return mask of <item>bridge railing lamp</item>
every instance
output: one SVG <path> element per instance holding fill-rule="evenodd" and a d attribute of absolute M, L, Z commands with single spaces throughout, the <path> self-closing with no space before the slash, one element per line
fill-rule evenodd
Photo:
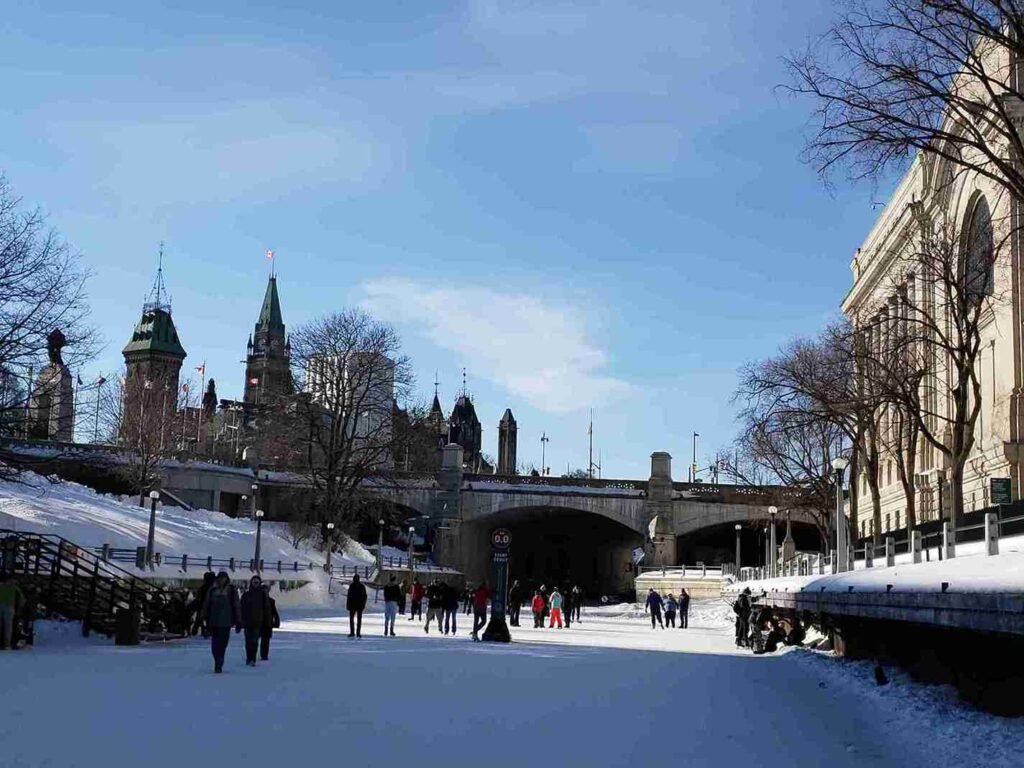
<path fill-rule="evenodd" d="M 147 540 L 146 555 L 146 566 L 151 568 L 154 554 L 155 539 L 156 509 L 160 494 L 155 490 L 151 490 L 148 495 L 151 502 L 151 510 Z"/>
<path fill-rule="evenodd" d="M 847 533 L 845 524 L 843 508 L 843 475 L 850 461 L 844 456 L 837 456 L 831 461 L 836 477 L 836 518 L 835 522 L 836 534 L 836 561 L 833 567 L 834 573 L 848 570 L 848 552 Z"/>

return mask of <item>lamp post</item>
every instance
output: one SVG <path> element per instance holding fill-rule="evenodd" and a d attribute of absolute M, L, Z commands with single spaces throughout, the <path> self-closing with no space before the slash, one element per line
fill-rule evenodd
<path fill-rule="evenodd" d="M 257 502 L 257 495 L 259 488 L 258 484 L 254 483 L 251 485 L 252 497 L 251 495 L 252 503 L 252 509 L 250 513 L 251 517 L 253 516 L 256 510 Z"/>
<path fill-rule="evenodd" d="M 413 526 L 409 526 L 408 530 L 409 538 L 408 552 L 410 580 L 409 583 L 409 588 L 411 591 L 415 575 L 414 566 L 413 549 L 415 528 Z M 411 619 L 411 613 L 410 615 L 410 621 Z"/>
<path fill-rule="evenodd" d="M 735 528 L 736 535 L 735 550 L 735 554 L 736 574 L 738 578 L 741 565 L 741 534 L 742 526 L 736 523 Z"/>
<path fill-rule="evenodd" d="M 775 523 L 778 510 L 777 506 L 770 506 L 768 511 L 770 516 L 770 540 L 769 549 L 770 553 L 769 570 L 769 577 L 774 578 L 777 574 L 777 557 L 776 534 L 776 527 Z"/>
<path fill-rule="evenodd" d="M 832 466 L 835 472 L 836 490 L 836 562 L 833 569 L 836 572 L 845 572 L 848 568 L 848 551 L 846 523 L 843 507 L 843 479 L 844 473 L 849 463 L 848 459 L 842 456 L 838 456 L 832 460 Z"/>
<path fill-rule="evenodd" d="M 247 507 L 248 496 L 244 494 L 241 497 L 241 508 L 240 514 L 244 514 Z"/>
<path fill-rule="evenodd" d="M 331 574 L 331 561 L 333 545 L 333 531 L 335 527 L 335 523 L 331 522 L 326 523 L 327 535 L 327 550 L 325 567 L 328 574 Z"/>
<path fill-rule="evenodd" d="M 550 442 L 550 438 L 546 435 L 545 431 L 540 438 L 542 445 L 542 457 L 541 476 L 547 475 L 546 462 L 546 444 Z"/>
<path fill-rule="evenodd" d="M 385 521 L 382 519 L 378 519 L 379 529 L 379 533 L 377 555 L 377 585 L 375 591 L 375 603 L 379 601 L 380 584 L 382 577 L 382 560 L 383 537 Z"/>
<path fill-rule="evenodd" d="M 255 556 L 255 569 L 260 572 L 261 542 L 261 526 L 265 511 L 257 509 L 255 515 L 257 523 L 255 549 L 254 558 Z"/>
<path fill-rule="evenodd" d="M 145 560 L 147 567 L 152 568 L 152 564 L 154 552 L 156 517 L 156 510 L 159 497 L 159 492 L 155 490 L 149 492 L 149 496 L 151 503 L 151 511 L 150 516 Z"/>

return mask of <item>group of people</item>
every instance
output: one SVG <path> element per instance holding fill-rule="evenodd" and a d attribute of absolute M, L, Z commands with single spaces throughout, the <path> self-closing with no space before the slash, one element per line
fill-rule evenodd
<path fill-rule="evenodd" d="M 652 629 L 660 626 L 664 629 L 670 627 L 675 627 L 678 612 L 678 627 L 685 629 L 689 627 L 688 617 L 690 602 L 690 596 L 686 589 L 681 587 L 680 594 L 678 600 L 671 592 L 664 598 L 653 588 L 649 589 L 645 603 L 645 611 L 650 614 Z M 664 612 L 664 622 L 661 616 Z"/>
<path fill-rule="evenodd" d="M 549 618 L 548 628 L 563 628 L 563 618 L 565 628 L 570 628 L 573 621 L 579 622 L 582 609 L 583 597 L 582 590 L 577 586 L 565 588 L 561 590 L 557 587 L 553 587 L 549 595 L 546 585 L 541 585 L 533 594 L 531 601 L 531 609 L 534 619 L 534 628 L 544 628 L 545 620 Z M 513 599 L 512 603 L 516 605 L 514 626 L 519 626 L 519 614 L 518 601 Z M 513 590 L 521 589 L 518 581 L 513 585 Z"/>
<path fill-rule="evenodd" d="M 384 637 L 395 637 L 396 617 L 405 614 L 407 603 L 409 607 L 408 621 L 422 620 L 425 634 L 429 634 L 432 625 L 436 622 L 437 631 L 443 635 L 456 635 L 459 613 L 472 614 L 473 623 L 469 633 L 474 640 L 479 640 L 482 631 L 487 625 L 489 607 L 493 594 L 486 582 L 461 588 L 437 578 L 425 585 L 415 578 L 409 586 L 392 574 L 383 589 L 384 607 Z M 546 620 L 550 617 L 549 627 L 569 628 L 572 622 L 580 620 L 583 598 L 582 590 L 578 586 L 550 590 L 543 585 L 530 596 L 517 579 L 508 591 L 508 618 L 510 626 L 519 627 L 522 605 L 529 599 L 530 608 L 534 615 L 534 628 L 543 628 Z M 350 630 L 349 637 L 361 638 L 362 615 L 367 604 L 367 594 L 365 586 L 358 575 L 354 575 L 349 585 L 346 607 L 349 614 Z M 424 620 L 424 603 L 426 603 L 426 615 Z"/>
<path fill-rule="evenodd" d="M 257 666 L 257 660 L 268 661 L 273 630 L 281 626 L 275 600 L 269 595 L 269 586 L 264 584 L 260 576 L 255 574 L 250 580 L 247 589 L 240 597 L 227 572 L 222 570 L 215 576 L 208 571 L 191 607 L 196 611 L 191 633 L 210 637 L 215 673 L 222 673 L 232 627 L 238 633 L 244 632 L 246 665 L 252 667 Z"/>

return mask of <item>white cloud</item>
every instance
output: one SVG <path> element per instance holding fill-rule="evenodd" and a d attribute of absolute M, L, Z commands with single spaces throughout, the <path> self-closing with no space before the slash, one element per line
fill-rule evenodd
<path fill-rule="evenodd" d="M 423 284 L 407 279 L 390 278 L 373 280 L 363 285 L 365 308 L 377 315 L 422 332 L 436 345 L 452 352 L 472 365 L 475 372 L 543 411 L 554 413 L 578 410 L 581 404 L 600 406 L 630 391 L 630 384 L 603 373 L 608 365 L 607 353 L 587 337 L 583 313 L 569 306 L 552 306 L 525 294 L 504 293 L 484 288 L 450 288 Z"/>

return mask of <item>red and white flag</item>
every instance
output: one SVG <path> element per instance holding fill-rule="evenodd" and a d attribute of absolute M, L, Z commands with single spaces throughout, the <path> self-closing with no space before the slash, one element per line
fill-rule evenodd
<path fill-rule="evenodd" d="M 201 376 L 206 374 L 205 373 L 205 361 L 201 366 L 197 366 L 196 368 L 197 372 L 199 372 Z"/>
<path fill-rule="evenodd" d="M 265 253 L 267 259 L 272 261 L 274 257 L 274 253 L 273 250 L 267 249 Z"/>
<path fill-rule="evenodd" d="M 187 382 L 182 385 L 182 390 L 187 394 L 189 391 L 189 386 L 188 382 Z"/>
<path fill-rule="evenodd" d="M 96 386 L 101 386 L 106 383 L 106 379 L 102 376 L 101 376 L 97 379 L 96 384 Z"/>
<path fill-rule="evenodd" d="M 259 384 L 259 379 L 255 377 L 249 379 L 249 383 L 253 385 L 255 385 Z"/>

